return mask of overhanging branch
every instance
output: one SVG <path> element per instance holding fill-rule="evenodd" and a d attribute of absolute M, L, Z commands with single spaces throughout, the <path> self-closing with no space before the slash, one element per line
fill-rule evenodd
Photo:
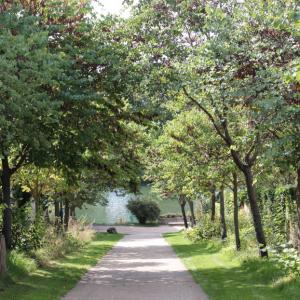
<path fill-rule="evenodd" d="M 224 141 L 228 144 L 228 142 L 225 136 L 221 131 L 216 122 L 212 114 L 202 105 L 193 97 L 188 93 L 185 87 L 183 87 L 183 90 L 185 94 L 199 109 L 205 113 L 213 125 L 217 132 Z"/>

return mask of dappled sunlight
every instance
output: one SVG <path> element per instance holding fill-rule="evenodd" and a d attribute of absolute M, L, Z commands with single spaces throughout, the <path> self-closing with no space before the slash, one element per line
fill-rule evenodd
<path fill-rule="evenodd" d="M 0 0 L 0 300 L 209 300 L 300 300 L 300 0 L 34 0 Z"/>
<path fill-rule="evenodd" d="M 112 299 L 122 299 L 122 297 L 133 297 L 130 299 L 170 299 L 207 300 L 206 296 L 195 282 L 181 261 L 175 254 L 162 236 L 161 233 L 164 228 L 151 233 L 148 228 L 143 228 L 144 234 L 140 228 L 137 233 L 129 234 L 124 237 L 97 265 L 93 267 L 85 274 L 76 287 L 64 298 L 65 300 L 82 299 L 86 294 L 93 299 L 97 299 L 98 294 L 104 295 Z"/>
<path fill-rule="evenodd" d="M 143 284 L 147 282 L 159 282 L 165 284 L 175 283 L 177 281 L 183 281 L 188 280 L 184 266 L 175 256 L 170 255 L 170 248 L 163 238 L 155 234 L 141 234 L 137 235 L 129 235 L 119 242 L 114 251 L 110 252 L 107 256 L 104 257 L 100 264 L 92 268 L 84 277 L 81 282 L 87 284 L 91 283 L 96 284 L 113 285 L 119 282 L 129 283 L 132 282 Z"/>

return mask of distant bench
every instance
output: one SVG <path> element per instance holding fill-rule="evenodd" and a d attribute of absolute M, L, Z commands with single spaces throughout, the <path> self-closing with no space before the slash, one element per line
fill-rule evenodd
<path fill-rule="evenodd" d="M 175 217 L 171 216 L 172 217 L 167 216 L 163 216 L 159 218 L 159 222 L 160 224 L 173 226 L 184 225 L 182 217 L 178 216 L 173 216 Z"/>
<path fill-rule="evenodd" d="M 175 226 L 184 226 L 184 222 L 183 221 L 181 222 L 170 222 L 166 225 Z"/>

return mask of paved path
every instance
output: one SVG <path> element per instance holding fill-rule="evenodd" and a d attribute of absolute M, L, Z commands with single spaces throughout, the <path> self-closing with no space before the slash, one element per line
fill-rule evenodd
<path fill-rule="evenodd" d="M 208 298 L 202 290 L 194 281 L 192 277 L 175 253 L 162 236 L 162 233 L 176 231 L 180 228 L 166 226 L 152 227 L 142 227 L 120 226 L 117 228 L 118 232 L 127 234 L 95 267 L 91 268 L 73 290 L 71 290 L 62 300 L 207 300 Z M 97 231 L 105 231 L 107 227 L 103 226 L 96 226 Z"/>

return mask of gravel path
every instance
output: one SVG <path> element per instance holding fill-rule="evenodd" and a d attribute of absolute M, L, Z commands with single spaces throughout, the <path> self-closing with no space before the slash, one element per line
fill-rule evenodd
<path fill-rule="evenodd" d="M 162 236 L 163 233 L 178 231 L 179 227 L 168 226 L 150 227 L 116 226 L 118 232 L 127 234 L 97 265 L 89 270 L 75 288 L 66 295 L 62 300 L 208 300 L 207 296 L 195 282 L 190 274 L 171 248 L 167 243 Z M 96 226 L 97 231 L 106 231 L 107 226 Z"/>

